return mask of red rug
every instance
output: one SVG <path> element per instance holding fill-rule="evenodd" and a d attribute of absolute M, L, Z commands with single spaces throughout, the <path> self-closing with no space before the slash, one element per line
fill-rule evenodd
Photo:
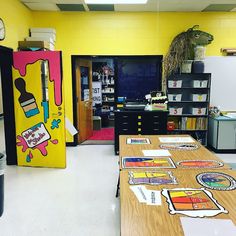
<path fill-rule="evenodd" d="M 114 128 L 103 128 L 100 130 L 95 130 L 94 129 L 93 134 L 88 140 L 114 140 Z"/>

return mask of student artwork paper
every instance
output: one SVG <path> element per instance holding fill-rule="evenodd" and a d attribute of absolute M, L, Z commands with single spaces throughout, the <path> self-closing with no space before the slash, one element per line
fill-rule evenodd
<path fill-rule="evenodd" d="M 160 191 L 153 190 L 149 190 L 143 185 L 138 185 L 134 186 L 130 186 L 130 188 L 133 192 L 137 198 L 140 203 L 146 203 L 148 205 L 161 205 L 161 196 Z"/>
<path fill-rule="evenodd" d="M 122 160 L 122 168 L 126 169 L 130 168 L 134 169 L 137 168 L 176 168 L 174 163 L 171 158 L 167 157 L 123 157 Z"/>
<path fill-rule="evenodd" d="M 236 227 L 232 221 L 228 219 L 211 219 L 203 218 L 205 219 L 197 218 L 180 217 L 180 219 L 184 233 L 185 236 L 235 236 L 236 234 Z"/>
<path fill-rule="evenodd" d="M 199 184 L 203 185 L 202 186 L 207 188 L 210 189 L 222 191 L 226 191 L 235 190 L 236 188 L 236 181 L 233 177 L 223 173 L 213 172 L 205 172 L 207 173 L 202 173 L 197 175 L 196 178 Z"/>
<path fill-rule="evenodd" d="M 167 150 L 158 149 L 156 150 L 142 150 L 142 151 L 145 157 L 146 156 L 154 156 L 159 157 L 163 156 L 161 157 L 171 156 L 170 152 Z"/>
<path fill-rule="evenodd" d="M 134 185 L 140 184 L 159 185 L 173 184 L 177 184 L 177 182 L 175 178 L 172 173 L 173 172 L 167 171 L 146 171 L 141 172 L 129 171 L 129 184 Z"/>
<path fill-rule="evenodd" d="M 186 215 L 192 217 L 206 217 L 215 216 L 221 213 L 228 213 L 228 211 L 224 209 L 224 207 L 219 204 L 215 198 L 214 200 L 212 193 L 208 191 L 203 188 L 199 189 L 189 188 L 177 188 L 173 189 L 163 189 L 162 191 L 162 195 L 165 196 L 167 202 L 169 207 L 169 213 L 173 215 L 176 214 L 181 214 Z"/>
<path fill-rule="evenodd" d="M 159 137 L 159 141 L 162 143 L 192 143 L 195 141 L 190 137 Z"/>
<path fill-rule="evenodd" d="M 147 138 L 127 138 L 127 144 L 150 144 L 150 140 Z"/>

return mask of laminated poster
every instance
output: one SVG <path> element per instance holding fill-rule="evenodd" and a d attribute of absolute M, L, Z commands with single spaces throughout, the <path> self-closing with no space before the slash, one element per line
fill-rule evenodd
<path fill-rule="evenodd" d="M 176 168 L 174 163 L 171 158 L 167 157 L 123 157 L 122 160 L 122 167 L 125 168 L 158 168 L 156 169 L 163 168 Z"/>
<path fill-rule="evenodd" d="M 156 185 L 173 184 L 177 184 L 177 182 L 175 178 L 172 173 L 173 172 L 167 171 L 150 171 L 140 172 L 130 171 L 129 174 L 129 184 L 133 185 L 142 184 Z"/>
<path fill-rule="evenodd" d="M 173 189 L 163 189 L 161 194 L 165 197 L 169 207 L 169 213 L 173 215 L 176 214 L 181 214 L 186 215 L 192 217 L 206 217 L 215 216 L 221 213 L 228 213 L 228 211 L 224 209 L 224 207 L 219 204 L 215 198 L 214 200 L 212 193 L 208 191 L 203 188 L 199 189 L 189 188 L 177 188 Z"/>

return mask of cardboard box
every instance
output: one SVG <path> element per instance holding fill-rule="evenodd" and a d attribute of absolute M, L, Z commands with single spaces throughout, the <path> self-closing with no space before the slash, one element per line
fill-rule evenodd
<path fill-rule="evenodd" d="M 18 41 L 18 48 L 24 50 L 24 49 L 37 48 L 44 48 L 49 49 L 50 47 L 50 43 L 46 41 Z"/>

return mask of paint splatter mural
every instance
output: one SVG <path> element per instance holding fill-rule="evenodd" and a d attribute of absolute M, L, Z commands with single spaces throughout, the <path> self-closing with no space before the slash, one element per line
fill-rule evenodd
<path fill-rule="evenodd" d="M 66 164 L 65 155 L 65 131 L 64 108 L 64 104 L 62 98 L 62 92 L 61 53 L 53 51 L 40 51 L 34 52 L 30 51 L 22 51 L 13 53 L 13 75 L 14 93 L 15 105 L 14 103 L 15 114 L 17 153 L 17 159 L 18 165 L 25 166 L 52 167 L 65 168 Z"/>

